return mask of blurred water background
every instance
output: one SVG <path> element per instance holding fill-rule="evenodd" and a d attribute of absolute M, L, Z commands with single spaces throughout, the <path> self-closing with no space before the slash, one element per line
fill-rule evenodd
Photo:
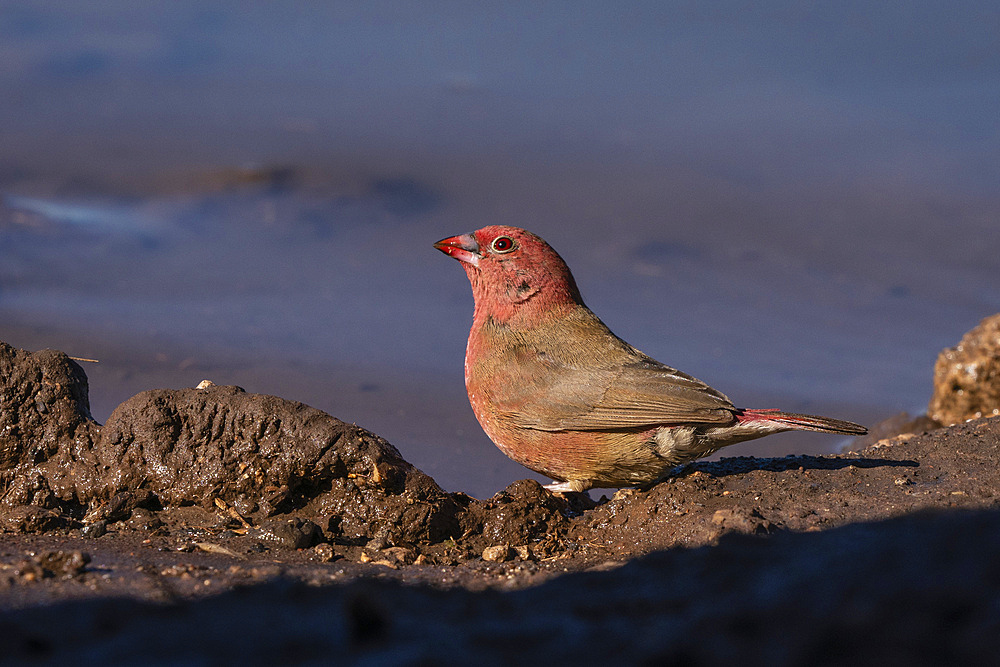
<path fill-rule="evenodd" d="M 203 378 L 302 401 L 384 436 L 447 489 L 487 496 L 530 473 L 503 457 L 482 434 L 466 402 L 462 364 L 473 299 L 461 268 L 430 246 L 437 239 L 492 224 L 523 225 L 547 239 L 571 265 L 587 303 L 626 341 L 726 392 L 739 405 L 813 412 L 871 423 L 904 410 L 919 413 L 930 396 L 933 359 L 985 316 L 1000 311 L 1000 48 L 1000 6 L 990 2 L 510 2 L 493 5 L 451 2 L 0 1 L 0 340 L 32 350 L 51 346 L 88 359 L 93 414 L 103 422 L 118 403 L 144 388 L 195 386 Z M 831 437 L 787 434 L 730 449 L 726 454 L 832 451 L 842 443 Z"/>

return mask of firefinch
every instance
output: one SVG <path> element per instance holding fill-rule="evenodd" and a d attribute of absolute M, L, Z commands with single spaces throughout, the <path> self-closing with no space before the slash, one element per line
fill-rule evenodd
<path fill-rule="evenodd" d="M 697 379 L 659 362 L 617 337 L 583 302 L 573 276 L 564 261 L 543 239 L 523 229 L 490 225 L 475 232 L 439 240 L 433 247 L 460 261 L 471 282 L 475 303 L 465 362 L 465 379 L 471 405 L 485 433 L 511 459 L 556 481 L 546 487 L 555 492 L 580 492 L 590 488 L 647 485 L 666 477 L 674 467 L 739 442 L 789 430 L 808 430 L 861 436 L 867 429 L 849 421 L 763 409 L 737 409 L 726 396 Z"/>

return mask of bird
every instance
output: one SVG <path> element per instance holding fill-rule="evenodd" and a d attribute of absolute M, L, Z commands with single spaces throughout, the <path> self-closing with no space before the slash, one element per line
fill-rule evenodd
<path fill-rule="evenodd" d="M 539 236 L 518 227 L 493 225 L 435 242 L 432 246 L 460 262 L 471 284 L 474 300 L 473 319 L 465 355 L 465 382 L 471 407 L 484 432 L 505 455 L 527 468 L 554 480 L 545 488 L 558 493 L 584 492 L 592 488 L 648 487 L 669 477 L 677 467 L 733 444 L 789 430 L 804 430 L 856 436 L 868 433 L 865 427 L 849 421 L 771 409 L 736 408 L 727 396 L 694 377 L 655 360 L 615 335 L 584 303 L 572 273 L 560 255 Z"/>

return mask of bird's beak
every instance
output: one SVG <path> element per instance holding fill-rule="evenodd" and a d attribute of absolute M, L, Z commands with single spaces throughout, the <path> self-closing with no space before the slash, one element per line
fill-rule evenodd
<path fill-rule="evenodd" d="M 433 244 L 435 248 L 460 261 L 477 267 L 482 256 L 479 245 L 472 234 L 464 234 L 443 239 Z"/>

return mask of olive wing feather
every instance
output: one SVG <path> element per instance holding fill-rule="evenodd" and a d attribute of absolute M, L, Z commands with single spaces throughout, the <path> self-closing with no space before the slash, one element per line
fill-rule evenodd
<path fill-rule="evenodd" d="M 652 360 L 636 360 L 616 368 L 579 367 L 561 364 L 543 356 L 535 356 L 534 360 L 519 359 L 521 381 L 511 394 L 511 405 L 516 410 L 506 411 L 501 403 L 496 406 L 517 426 L 547 431 L 637 429 L 682 423 L 727 423 L 732 420 L 734 407 L 727 397 L 695 378 Z"/>

